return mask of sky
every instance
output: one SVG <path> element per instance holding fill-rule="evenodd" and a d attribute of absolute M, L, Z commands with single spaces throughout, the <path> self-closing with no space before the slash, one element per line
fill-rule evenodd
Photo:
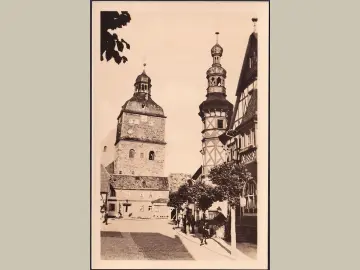
<path fill-rule="evenodd" d="M 268 3 L 264 2 L 123 2 L 93 2 L 93 90 L 93 138 L 97 149 L 102 148 L 104 142 L 111 136 L 113 142 L 119 113 L 123 104 L 133 96 L 135 78 L 143 71 L 143 63 L 146 62 L 146 72 L 152 81 L 152 99 L 163 108 L 166 116 L 166 135 L 165 175 L 172 173 L 185 173 L 194 174 L 202 162 L 200 151 L 202 134 L 202 123 L 199 114 L 199 106 L 205 99 L 207 85 L 206 72 L 212 63 L 210 50 L 216 42 L 215 32 L 219 32 L 219 44 L 223 47 L 224 51 L 221 62 L 228 74 L 225 82 L 227 98 L 231 103 L 235 103 L 235 93 L 249 36 L 254 28 L 251 18 L 258 17 L 257 29 L 268 26 Z M 100 62 L 100 43 L 99 26 L 100 10 L 128 11 L 132 19 L 128 25 L 116 32 L 118 36 L 128 42 L 131 46 L 130 50 L 125 50 L 124 54 L 128 59 L 128 63 L 117 65 L 113 60 Z"/>

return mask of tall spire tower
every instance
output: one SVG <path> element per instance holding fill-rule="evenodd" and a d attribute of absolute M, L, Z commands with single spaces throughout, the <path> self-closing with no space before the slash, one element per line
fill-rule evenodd
<path fill-rule="evenodd" d="M 201 117 L 203 124 L 203 128 L 202 132 L 203 136 L 202 143 L 202 148 L 201 152 L 203 156 L 203 169 L 202 173 L 205 178 L 207 178 L 211 168 L 226 161 L 226 153 L 221 142 L 219 141 L 218 136 L 222 134 L 226 129 L 232 114 L 233 106 L 226 98 L 226 89 L 225 87 L 226 71 L 221 65 L 221 59 L 223 52 L 223 48 L 219 45 L 218 40 L 219 32 L 216 32 L 216 44 L 211 49 L 211 55 L 213 59 L 213 65 L 206 71 L 206 76 L 208 83 L 206 98 L 206 100 L 200 104 L 199 109 L 200 110 L 199 115 Z"/>

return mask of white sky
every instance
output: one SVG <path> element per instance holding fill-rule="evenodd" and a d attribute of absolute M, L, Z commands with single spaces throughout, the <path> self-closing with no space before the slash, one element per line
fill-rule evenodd
<path fill-rule="evenodd" d="M 263 24 L 268 24 L 268 2 L 164 2 L 160 5 L 146 2 L 93 2 L 93 20 L 94 26 L 99 23 L 99 10 L 105 10 L 128 11 L 132 18 L 131 22 L 117 32 L 119 36 L 128 42 L 131 46 L 131 50 L 126 50 L 124 54 L 130 62 L 118 65 L 113 62 L 99 61 L 99 34 L 95 30 L 93 36 L 93 96 L 94 100 L 93 107 L 97 118 L 95 132 L 99 142 L 107 137 L 109 133 L 116 128 L 117 120 L 122 105 L 133 96 L 135 78 L 142 72 L 144 60 L 147 64 L 146 71 L 152 81 L 152 99 L 163 108 L 166 116 L 166 148 L 165 175 L 177 172 L 193 174 L 201 164 L 202 160 L 200 155 L 202 122 L 198 115 L 200 103 L 205 100 L 207 83 L 206 78 L 206 72 L 212 63 L 210 49 L 216 42 L 215 31 L 220 32 L 219 43 L 223 48 L 222 66 L 227 70 L 227 78 L 225 82 L 228 100 L 234 104 L 235 100 L 235 92 L 249 36 L 253 30 L 252 17 L 258 17 L 258 28 Z"/>

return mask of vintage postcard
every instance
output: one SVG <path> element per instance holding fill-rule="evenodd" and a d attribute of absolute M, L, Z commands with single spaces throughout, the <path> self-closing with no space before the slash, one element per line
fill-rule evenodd
<path fill-rule="evenodd" d="M 269 3 L 265 1 L 202 2 L 102 1 L 91 1 L 91 117 L 92 125 L 91 148 L 92 187 L 91 206 L 91 269 L 197 269 L 268 269 L 269 245 L 269 192 Z"/>

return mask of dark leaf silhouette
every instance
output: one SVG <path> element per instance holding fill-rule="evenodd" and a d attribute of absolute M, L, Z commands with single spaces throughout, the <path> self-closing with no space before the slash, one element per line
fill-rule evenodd
<path fill-rule="evenodd" d="M 125 40 L 121 39 L 121 43 L 122 42 L 126 44 L 126 48 L 129 49 L 130 49 L 130 44 L 128 44 Z"/>
<path fill-rule="evenodd" d="M 121 42 L 117 41 L 116 44 L 117 42 L 117 47 L 120 52 L 124 51 L 123 50 L 124 46 Z"/>
<path fill-rule="evenodd" d="M 112 34 L 109 33 L 109 30 L 115 30 L 122 27 L 127 25 L 131 20 L 130 14 L 126 11 L 121 11 L 121 13 L 114 11 L 101 11 L 101 53 L 100 58 L 102 62 L 104 59 L 104 54 L 105 52 L 105 57 L 108 62 L 112 59 L 118 64 L 122 63 L 121 62 L 125 63 L 129 60 L 124 56 L 120 55 L 120 51 L 122 53 L 124 49 L 124 44 L 125 42 L 126 49 L 130 50 L 130 45 L 123 39 L 119 40 L 118 35 L 114 33 Z"/>

